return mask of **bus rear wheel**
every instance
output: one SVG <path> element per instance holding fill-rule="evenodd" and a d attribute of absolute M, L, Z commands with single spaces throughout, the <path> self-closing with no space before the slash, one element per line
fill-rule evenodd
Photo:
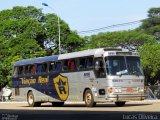
<path fill-rule="evenodd" d="M 35 102 L 35 99 L 32 91 L 30 91 L 27 96 L 27 101 L 29 106 L 32 107 L 37 107 L 41 106 L 41 102 Z"/>
<path fill-rule="evenodd" d="M 125 105 L 125 102 L 115 102 L 116 106 L 121 107 Z"/>
<path fill-rule="evenodd" d="M 94 102 L 93 93 L 92 95 L 91 89 L 90 91 L 89 89 L 85 91 L 84 99 L 85 101 L 85 105 L 88 107 L 94 107 L 96 104 L 96 102 Z"/>

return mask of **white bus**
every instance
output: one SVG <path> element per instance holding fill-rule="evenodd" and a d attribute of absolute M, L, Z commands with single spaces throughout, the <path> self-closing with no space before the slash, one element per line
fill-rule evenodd
<path fill-rule="evenodd" d="M 73 102 L 76 101 L 85 101 L 85 105 L 88 107 L 92 107 L 101 102 L 114 102 L 118 106 L 124 106 L 126 101 L 140 100 L 144 100 L 144 76 L 141 67 L 140 62 L 140 58 L 136 52 L 130 52 L 126 50 L 118 48 L 100 48 L 98 49 L 94 49 L 77 52 L 49 56 L 30 59 L 22 60 L 15 62 L 13 69 L 12 81 L 13 93 L 16 96 L 20 98 L 25 99 L 28 101 L 29 106 L 39 106 L 45 102 L 51 102 L 55 106 L 61 106 L 67 101 Z"/>

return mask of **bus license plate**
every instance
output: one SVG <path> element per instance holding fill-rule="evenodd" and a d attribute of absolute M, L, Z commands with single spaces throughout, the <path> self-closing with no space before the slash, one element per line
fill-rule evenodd
<path fill-rule="evenodd" d="M 133 92 L 133 88 L 127 88 L 127 92 Z"/>

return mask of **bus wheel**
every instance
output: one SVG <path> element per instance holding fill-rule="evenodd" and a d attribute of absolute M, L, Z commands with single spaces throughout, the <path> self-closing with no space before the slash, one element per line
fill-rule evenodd
<path fill-rule="evenodd" d="M 116 106 L 121 107 L 125 105 L 125 102 L 115 102 Z"/>
<path fill-rule="evenodd" d="M 64 104 L 64 102 L 52 102 L 52 106 L 57 107 L 62 107 Z"/>
<path fill-rule="evenodd" d="M 85 101 L 85 105 L 88 107 L 94 107 L 96 104 L 96 102 L 94 102 L 93 93 L 92 95 L 91 89 L 90 91 L 89 89 L 85 91 L 84 99 Z"/>
<path fill-rule="evenodd" d="M 41 106 L 41 102 L 35 102 L 34 96 L 32 91 L 30 91 L 27 96 L 27 101 L 29 106 L 32 107 L 37 107 Z"/>

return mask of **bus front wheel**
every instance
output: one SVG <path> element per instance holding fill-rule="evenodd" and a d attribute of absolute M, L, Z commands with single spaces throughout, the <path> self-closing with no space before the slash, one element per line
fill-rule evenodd
<path fill-rule="evenodd" d="M 41 102 L 35 102 L 35 99 L 32 91 L 30 91 L 27 96 L 27 101 L 29 106 L 32 107 L 37 107 L 41 106 Z"/>
<path fill-rule="evenodd" d="M 94 107 L 96 104 L 96 102 L 94 102 L 93 93 L 92 95 L 91 89 L 90 91 L 89 89 L 85 91 L 84 99 L 85 101 L 85 105 L 88 107 Z"/>
<path fill-rule="evenodd" d="M 125 102 L 115 102 L 116 106 L 121 107 L 125 105 Z"/>

